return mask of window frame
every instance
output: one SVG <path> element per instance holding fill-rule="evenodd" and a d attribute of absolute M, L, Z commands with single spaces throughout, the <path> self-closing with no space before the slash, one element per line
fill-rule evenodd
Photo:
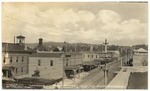
<path fill-rule="evenodd" d="M 24 62 L 24 56 L 22 56 L 22 62 Z"/>
<path fill-rule="evenodd" d="M 6 61 L 6 57 L 4 55 L 3 59 L 3 63 L 7 62 Z"/>
<path fill-rule="evenodd" d="M 23 69 L 25 68 L 21 67 L 21 73 L 23 73 Z"/>
<path fill-rule="evenodd" d="M 10 58 L 10 62 L 12 63 L 12 55 Z"/>
<path fill-rule="evenodd" d="M 18 73 L 18 68 L 15 69 L 16 73 Z"/>
<path fill-rule="evenodd" d="M 95 56 L 91 55 L 91 59 L 92 58 Z"/>
<path fill-rule="evenodd" d="M 16 62 L 18 62 L 18 55 L 16 58 Z"/>
<path fill-rule="evenodd" d="M 38 66 L 41 66 L 41 61 L 42 60 L 38 59 Z"/>
<path fill-rule="evenodd" d="M 67 58 L 66 61 L 66 66 L 69 66 L 69 62 Z"/>
<path fill-rule="evenodd" d="M 50 66 L 53 66 L 54 64 L 53 60 L 50 60 Z"/>
<path fill-rule="evenodd" d="M 90 58 L 90 55 L 88 55 L 88 58 Z"/>

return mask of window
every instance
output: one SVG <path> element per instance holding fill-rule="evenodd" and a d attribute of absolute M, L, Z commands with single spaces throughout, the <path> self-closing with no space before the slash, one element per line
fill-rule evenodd
<path fill-rule="evenodd" d="M 93 59 L 93 54 L 92 57 Z"/>
<path fill-rule="evenodd" d="M 53 60 L 50 60 L 50 66 L 53 66 Z"/>
<path fill-rule="evenodd" d="M 12 57 L 10 57 L 10 62 L 12 62 Z"/>
<path fill-rule="evenodd" d="M 23 66 L 21 69 L 21 74 L 23 71 Z"/>
<path fill-rule="evenodd" d="M 41 60 L 38 60 L 38 66 L 41 66 Z"/>
<path fill-rule="evenodd" d="M 18 56 L 16 59 L 16 62 L 18 62 Z"/>
<path fill-rule="evenodd" d="M 88 57 L 89 59 L 89 54 Z"/>
<path fill-rule="evenodd" d="M 96 57 L 97 59 L 97 54 Z"/>
<path fill-rule="evenodd" d="M 68 61 L 66 61 L 66 66 L 68 66 Z"/>
<path fill-rule="evenodd" d="M 68 59 L 66 59 L 66 66 L 68 66 Z"/>
<path fill-rule="evenodd" d="M 24 57 L 22 55 L 22 63 L 24 61 Z"/>
<path fill-rule="evenodd" d="M 6 59 L 6 57 L 3 58 L 3 63 L 5 63 Z"/>
<path fill-rule="evenodd" d="M 16 73 L 18 73 L 18 68 L 16 68 Z"/>
<path fill-rule="evenodd" d="M 83 55 L 83 58 L 85 58 L 85 55 Z"/>

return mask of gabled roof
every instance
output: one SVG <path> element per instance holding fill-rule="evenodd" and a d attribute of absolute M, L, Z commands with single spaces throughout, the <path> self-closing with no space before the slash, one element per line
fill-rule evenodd
<path fill-rule="evenodd" d="M 41 53 L 43 52 L 39 53 L 34 53 L 30 56 L 33 57 L 47 57 L 58 58 L 62 57 L 63 53 L 57 53 L 59 52 L 53 53 L 47 52 L 43 53 L 45 52 Z"/>
<path fill-rule="evenodd" d="M 45 47 L 46 46 L 40 45 L 39 45 L 35 47 L 34 50 L 35 51 L 47 51 Z"/>
<path fill-rule="evenodd" d="M 32 49 L 27 46 L 23 44 L 21 45 L 17 43 L 18 44 L 10 43 L 2 43 L 2 51 L 5 52 L 33 52 L 33 49 Z"/>
<path fill-rule="evenodd" d="M 26 38 L 24 36 L 20 35 L 21 36 L 17 36 L 17 38 Z"/>
<path fill-rule="evenodd" d="M 6 65 L 2 67 L 3 70 L 7 70 L 14 69 L 14 67 L 10 65 Z"/>
<path fill-rule="evenodd" d="M 140 48 L 134 51 L 143 52 L 148 52 L 148 51 L 142 48 Z"/>

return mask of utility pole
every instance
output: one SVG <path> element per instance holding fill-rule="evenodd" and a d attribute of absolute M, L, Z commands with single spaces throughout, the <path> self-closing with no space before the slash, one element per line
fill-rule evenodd
<path fill-rule="evenodd" d="M 65 72 L 65 54 L 66 54 L 64 49 L 63 56 L 63 75 L 62 82 L 62 86 L 64 86 L 64 82 Z M 65 43 L 64 41 L 64 45 L 66 48 L 65 47 L 66 51 L 67 53 L 67 50 L 66 41 Z"/>
<path fill-rule="evenodd" d="M 127 62 L 129 58 L 128 57 L 128 48 L 127 51 Z"/>
<path fill-rule="evenodd" d="M 76 60 L 75 61 L 76 57 L 76 52 L 77 54 L 76 49 L 76 42 L 75 44 L 75 48 L 74 59 L 74 65 L 77 63 L 75 62 Z"/>
<path fill-rule="evenodd" d="M 107 40 L 106 38 L 104 43 L 103 43 L 105 46 L 105 64 L 104 75 L 105 79 L 104 77 L 104 83 L 106 87 L 107 85 L 107 75 L 108 71 L 106 62 L 107 58 L 107 46 L 109 43 L 108 44 Z"/>
<path fill-rule="evenodd" d="M 123 66 L 123 62 L 122 51 L 122 47 L 120 51 L 121 61 L 121 69 Z"/>

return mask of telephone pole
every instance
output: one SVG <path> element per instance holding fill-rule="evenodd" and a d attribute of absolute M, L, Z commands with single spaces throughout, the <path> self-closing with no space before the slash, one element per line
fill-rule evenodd
<path fill-rule="evenodd" d="M 64 44 L 65 48 L 63 49 L 65 49 L 63 53 L 63 73 L 62 84 L 62 88 L 64 86 L 64 82 L 65 74 L 65 56 L 67 55 L 65 55 L 67 51 L 66 41 L 65 43 L 64 41 Z"/>
<path fill-rule="evenodd" d="M 106 87 L 107 85 L 107 76 L 108 70 L 106 62 L 107 60 L 107 46 L 109 43 L 108 44 L 107 40 L 106 38 L 104 43 L 103 43 L 105 46 L 105 69 L 102 71 L 104 71 L 104 75 L 105 79 L 104 77 L 104 83 Z"/>

